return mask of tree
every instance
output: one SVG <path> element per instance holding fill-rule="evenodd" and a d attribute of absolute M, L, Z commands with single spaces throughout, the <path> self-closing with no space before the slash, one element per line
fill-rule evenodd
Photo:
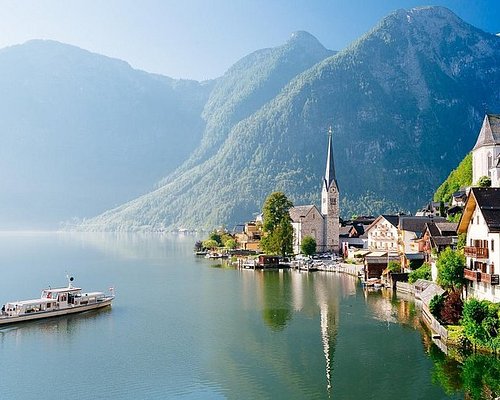
<path fill-rule="evenodd" d="M 206 249 L 214 249 L 218 247 L 219 247 L 219 243 L 216 241 L 212 239 L 208 239 L 204 241 L 203 242 L 203 247 Z"/>
<path fill-rule="evenodd" d="M 477 184 L 478 186 L 482 188 L 491 187 L 491 178 L 487 176 L 482 176 L 478 179 Z"/>
<path fill-rule="evenodd" d="M 464 274 L 465 260 L 464 255 L 457 251 L 455 251 L 448 247 L 440 253 L 436 265 L 438 270 L 437 283 L 446 289 L 453 291 L 460 290 L 465 282 Z"/>
<path fill-rule="evenodd" d="M 302 240 L 301 247 L 301 251 L 304 255 L 308 256 L 312 255 L 316 252 L 316 248 L 317 244 L 315 239 L 313 237 L 309 236 L 305 236 Z"/>
<path fill-rule="evenodd" d="M 235 239 L 231 238 L 232 239 L 229 239 L 224 242 L 224 246 L 227 248 L 232 250 L 236 248 L 237 247 L 237 243 Z"/>
<path fill-rule="evenodd" d="M 462 316 L 463 304 L 460 294 L 460 292 L 450 292 L 444 301 L 443 306 L 441 310 L 441 320 L 447 324 L 452 325 L 457 324 Z"/>
<path fill-rule="evenodd" d="M 289 211 L 293 204 L 283 192 L 273 192 L 265 200 L 263 208 L 263 230 L 265 235 L 261 241 L 261 246 L 266 253 L 271 254 L 280 254 L 283 256 L 292 252 L 293 246 L 293 229 L 290 218 Z"/>

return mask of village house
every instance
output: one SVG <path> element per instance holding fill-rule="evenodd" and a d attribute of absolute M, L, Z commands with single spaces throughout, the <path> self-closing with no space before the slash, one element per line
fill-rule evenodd
<path fill-rule="evenodd" d="M 453 249 L 456 249 L 458 238 L 456 231 L 459 223 L 443 222 L 426 222 L 423 236 L 417 241 L 418 247 L 418 251 L 424 253 L 426 262 L 431 262 L 434 257 L 432 255 L 437 255 L 446 248 L 449 247 Z"/>
<path fill-rule="evenodd" d="M 380 215 L 366 230 L 368 250 L 373 251 L 379 251 L 398 252 L 398 231 L 399 215 Z"/>
<path fill-rule="evenodd" d="M 339 234 L 340 226 L 339 191 L 335 173 L 332 140 L 332 132 L 330 127 L 328 134 L 328 142 L 325 175 L 323 179 L 321 195 L 321 212 L 313 205 L 298 206 L 290 208 L 290 215 L 294 232 L 294 251 L 296 254 L 300 253 L 300 246 L 305 236 L 312 236 L 316 241 L 318 252 L 324 252 L 331 251 L 339 253 Z"/>
<path fill-rule="evenodd" d="M 243 231 L 235 234 L 236 240 L 242 250 L 246 250 L 258 252 L 260 249 L 261 229 L 262 223 L 256 220 L 245 223 Z"/>
<path fill-rule="evenodd" d="M 446 219 L 442 217 L 422 216 L 400 216 L 398 227 L 398 249 L 401 259 L 401 265 L 404 271 L 408 272 L 413 269 L 417 268 L 423 264 L 425 258 L 425 254 L 419 247 L 419 241 L 423 236 L 427 223 L 432 222 L 446 222 Z"/>
<path fill-rule="evenodd" d="M 341 221 L 341 225 L 339 235 L 340 246 L 341 252 L 346 259 L 348 256 L 349 248 L 354 249 L 368 249 L 368 238 L 366 231 L 370 225 L 375 221 L 375 217 L 369 216 L 358 216 L 351 220 Z"/>
<path fill-rule="evenodd" d="M 467 246 L 463 249 L 467 259 L 464 275 L 468 282 L 465 288 L 467 297 L 474 297 L 480 299 L 484 299 L 494 302 L 500 302 L 499 274 L 500 270 L 500 188 L 471 188 L 468 197 L 463 214 L 458 227 L 458 233 L 467 233 Z"/>

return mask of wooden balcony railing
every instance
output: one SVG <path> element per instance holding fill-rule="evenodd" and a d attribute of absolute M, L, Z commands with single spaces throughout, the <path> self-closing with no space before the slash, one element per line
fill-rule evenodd
<path fill-rule="evenodd" d="M 464 269 L 464 278 L 475 282 L 479 282 L 481 278 L 481 274 L 479 271 L 475 271 L 468 269 Z"/>
<path fill-rule="evenodd" d="M 488 257 L 489 255 L 488 248 L 477 247 L 471 246 L 468 246 L 464 247 L 464 252 L 465 256 L 472 257 L 479 259 L 489 258 Z"/>
<path fill-rule="evenodd" d="M 484 273 L 480 271 L 472 270 L 468 269 L 464 269 L 464 275 L 465 279 L 476 282 L 481 282 L 488 283 L 491 285 L 499 285 L 500 283 L 500 278 L 498 274 L 490 274 Z"/>
<path fill-rule="evenodd" d="M 498 285 L 499 283 L 499 276 L 498 274 L 494 274 L 480 273 L 480 281 L 486 283 L 488 283 L 492 285 Z"/>

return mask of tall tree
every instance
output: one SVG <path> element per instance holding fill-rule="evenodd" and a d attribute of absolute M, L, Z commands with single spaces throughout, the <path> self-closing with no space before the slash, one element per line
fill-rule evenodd
<path fill-rule="evenodd" d="M 443 288 L 454 291 L 460 289 L 463 285 L 465 281 L 464 275 L 465 259 L 464 255 L 462 253 L 453 250 L 448 247 L 440 253 L 436 264 L 438 271 L 437 281 Z"/>
<path fill-rule="evenodd" d="M 293 229 L 290 216 L 289 211 L 293 204 L 286 196 L 283 192 L 273 192 L 265 200 L 263 208 L 263 228 L 265 235 L 261 242 L 261 245 L 264 251 L 269 254 L 280 254 L 283 256 L 292 252 L 293 246 Z"/>

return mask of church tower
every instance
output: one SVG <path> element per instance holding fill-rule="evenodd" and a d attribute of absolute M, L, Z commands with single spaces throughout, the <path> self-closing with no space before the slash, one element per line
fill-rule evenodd
<path fill-rule="evenodd" d="M 339 191 L 336 179 L 333 155 L 332 138 L 332 130 L 330 126 L 328 134 L 328 145 L 325 176 L 323 180 L 321 200 L 321 213 L 324 218 L 324 251 L 330 251 L 339 252 L 339 235 L 340 231 L 339 226 Z"/>

